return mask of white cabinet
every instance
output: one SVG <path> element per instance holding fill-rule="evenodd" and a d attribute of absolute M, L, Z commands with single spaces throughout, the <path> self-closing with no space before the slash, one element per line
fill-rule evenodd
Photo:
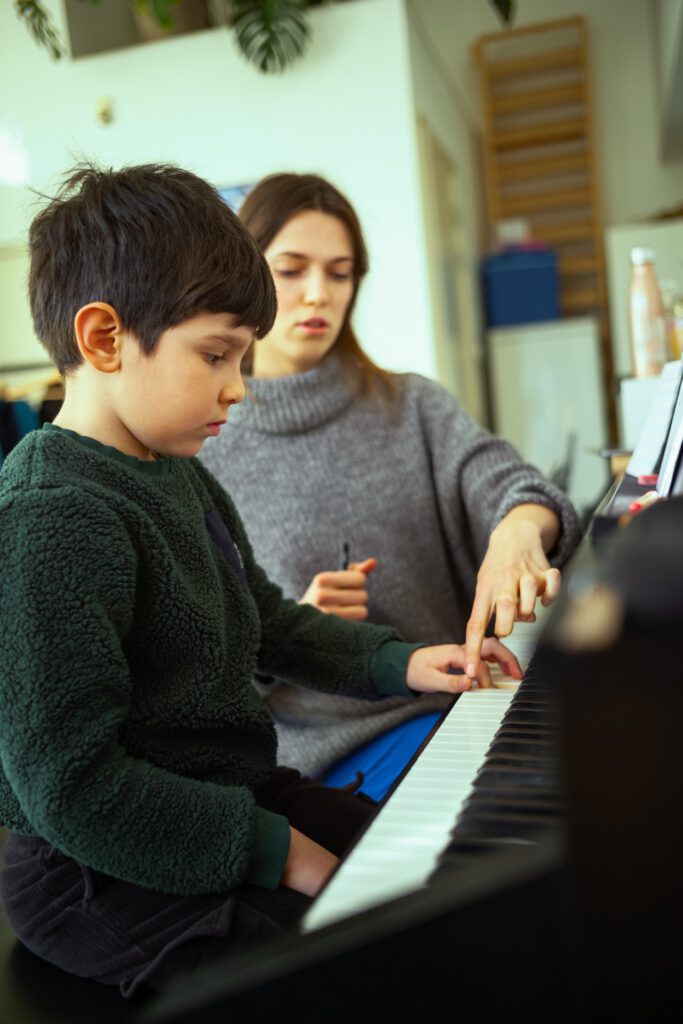
<path fill-rule="evenodd" d="M 605 460 L 598 453 L 607 441 L 606 419 L 602 392 L 598 326 L 594 318 L 578 318 L 495 329 L 487 334 L 495 432 L 513 443 L 526 460 L 538 467 L 545 475 L 551 476 L 569 461 L 567 493 L 579 511 L 592 510 L 609 483 L 609 470 Z"/>

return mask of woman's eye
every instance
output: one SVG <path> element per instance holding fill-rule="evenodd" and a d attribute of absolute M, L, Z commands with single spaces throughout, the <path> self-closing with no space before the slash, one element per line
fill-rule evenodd
<path fill-rule="evenodd" d="M 287 278 L 292 278 L 298 275 L 300 271 L 292 269 L 285 269 L 278 268 L 274 272 L 277 276 Z"/>
<path fill-rule="evenodd" d="M 332 279 L 336 282 L 343 282 L 351 280 L 351 275 L 347 273 L 335 272 L 330 275 Z"/>

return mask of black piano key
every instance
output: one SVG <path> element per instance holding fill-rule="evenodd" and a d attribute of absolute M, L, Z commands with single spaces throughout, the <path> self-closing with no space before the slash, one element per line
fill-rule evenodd
<path fill-rule="evenodd" d="M 521 734 L 513 729 L 506 732 L 500 731 L 494 736 L 488 749 L 487 753 L 492 754 L 508 755 L 524 753 L 534 757 L 552 759 L 556 745 L 556 737 L 534 731 Z"/>
<path fill-rule="evenodd" d="M 540 708 L 528 708 L 511 706 L 511 709 L 503 715 L 502 723 L 515 724 L 543 724 L 547 722 L 547 710 Z"/>
<path fill-rule="evenodd" d="M 504 739 L 527 738 L 543 739 L 549 742 L 557 737 L 557 730 L 547 726 L 513 725 L 506 725 L 500 727 L 496 733 L 496 738 Z"/>
<path fill-rule="evenodd" d="M 460 823 L 458 836 L 469 836 L 476 839 L 489 837 L 506 841 L 534 840 L 543 829 L 543 823 L 536 814 L 511 813 L 507 814 L 495 813 L 488 814 L 471 813 Z"/>
<path fill-rule="evenodd" d="M 560 797 L 541 792 L 514 792 L 503 789 L 496 790 L 475 790 L 462 807 L 461 814 L 469 813 L 470 810 L 483 809 L 491 810 L 500 809 L 502 813 L 512 809 L 537 814 L 543 818 L 556 815 L 562 812 L 564 804 Z M 453 831 L 457 830 L 457 823 Z"/>
<path fill-rule="evenodd" d="M 432 879 L 440 873 L 446 871 L 450 873 L 455 869 L 460 870 L 466 870 L 482 858 L 496 853 L 505 845 L 498 839 L 490 837 L 471 837 L 465 836 L 455 841 L 442 851 L 438 864 L 432 875 Z"/>
<path fill-rule="evenodd" d="M 534 769 L 511 767 L 493 764 L 486 764 L 479 771 L 473 781 L 473 788 L 481 787 L 481 788 L 501 785 L 516 789 L 531 789 L 540 790 L 557 789 L 558 782 L 553 771 L 549 770 L 538 771 Z"/>
<path fill-rule="evenodd" d="M 515 768 L 539 771 L 543 770 L 548 764 L 548 759 L 544 756 L 535 754 L 532 750 L 525 752 L 506 753 L 494 752 L 489 752 L 486 759 L 487 765 L 509 768 Z"/>
<path fill-rule="evenodd" d="M 513 757 L 522 756 L 552 760 L 555 749 L 555 745 L 535 736 L 516 737 L 512 736 L 501 736 L 493 739 L 486 756 L 509 756 Z"/>
<path fill-rule="evenodd" d="M 540 751 L 555 751 L 557 734 L 534 728 L 507 726 L 499 728 L 491 740 L 491 748 L 497 745 L 501 749 L 527 746 L 532 747 Z"/>

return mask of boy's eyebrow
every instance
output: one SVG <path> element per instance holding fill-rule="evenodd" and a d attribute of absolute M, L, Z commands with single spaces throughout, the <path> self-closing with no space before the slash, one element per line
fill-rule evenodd
<path fill-rule="evenodd" d="M 240 336 L 227 331 L 224 333 L 212 333 L 205 336 L 202 340 L 203 343 L 210 342 L 217 342 L 226 345 L 235 345 L 238 347 L 249 347 L 255 339 L 251 338 L 247 340 Z"/>

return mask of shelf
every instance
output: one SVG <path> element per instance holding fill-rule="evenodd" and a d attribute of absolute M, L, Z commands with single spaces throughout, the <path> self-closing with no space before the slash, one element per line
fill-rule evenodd
<path fill-rule="evenodd" d="M 520 181 L 542 178 L 547 178 L 557 175 L 566 175 L 567 173 L 588 171 L 590 166 L 587 152 L 569 155 L 557 156 L 550 156 L 533 160 L 523 160 L 498 163 L 496 170 L 498 178 L 501 182 Z"/>
<path fill-rule="evenodd" d="M 585 87 L 581 82 L 575 85 L 515 94 L 508 94 L 491 100 L 490 105 L 491 113 L 496 114 L 511 113 L 530 110 L 540 109 L 550 106 L 568 105 L 583 102 L 586 97 Z"/>
<path fill-rule="evenodd" d="M 573 119 L 562 122 L 549 122 L 545 124 L 497 134 L 490 144 L 497 151 L 511 150 L 547 144 L 553 142 L 583 139 L 587 133 L 587 124 L 585 119 Z"/>
<path fill-rule="evenodd" d="M 490 79 L 517 78 L 529 74 L 575 66 L 581 63 L 581 50 L 577 48 L 566 48 L 505 61 L 497 61 L 488 66 L 487 73 Z"/>
<path fill-rule="evenodd" d="M 571 222 L 561 224 L 541 225 L 532 223 L 531 227 L 534 238 L 545 242 L 551 245 L 564 242 L 575 241 L 594 240 L 595 230 L 593 223 L 589 221 Z"/>
<path fill-rule="evenodd" d="M 565 210 L 572 207 L 579 207 L 583 208 L 590 206 L 592 193 L 587 187 L 568 190 L 540 192 L 536 192 L 501 200 L 500 208 L 504 216 L 515 216 L 528 212 L 532 212 L 540 210 Z"/>
<path fill-rule="evenodd" d="M 562 309 L 567 316 L 591 311 L 600 323 L 603 383 L 611 436 L 616 436 L 616 412 L 612 374 L 612 351 L 608 325 L 599 187 L 594 152 L 594 136 L 586 19 L 575 17 L 487 35 L 479 39 L 474 46 L 481 90 L 487 210 L 493 231 L 498 221 L 508 218 L 521 219 L 527 223 L 531 238 L 556 250 Z"/>

